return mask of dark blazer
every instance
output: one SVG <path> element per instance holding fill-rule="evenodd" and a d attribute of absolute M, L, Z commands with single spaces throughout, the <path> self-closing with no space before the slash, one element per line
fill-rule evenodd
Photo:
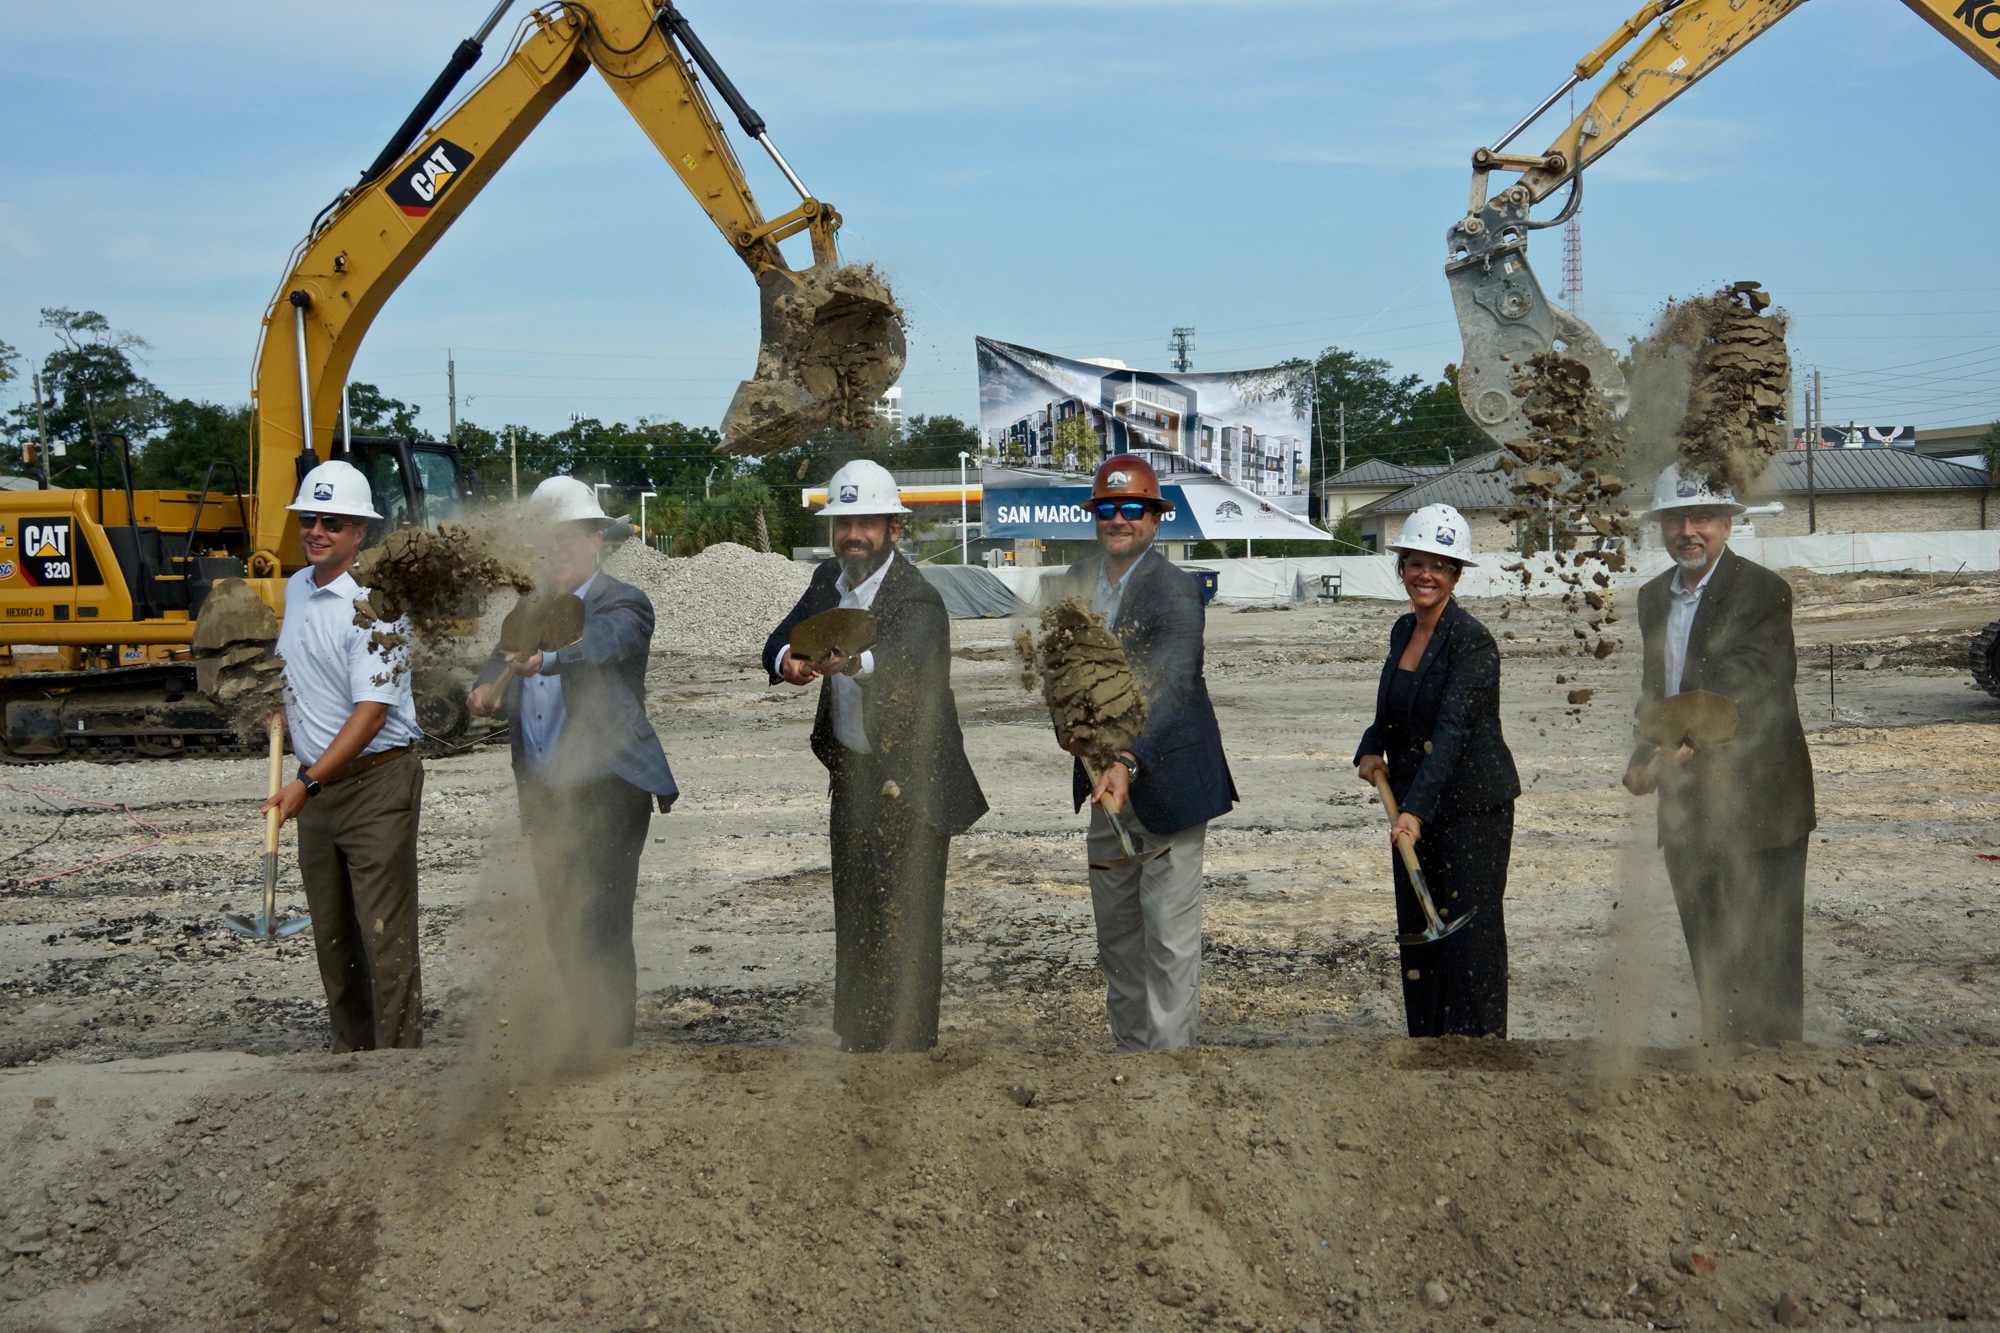
<path fill-rule="evenodd" d="M 661 810 L 668 810 L 679 793 L 664 752 L 644 708 L 644 682 L 655 618 L 652 604 L 644 592 L 599 570 L 585 600 L 584 629 L 580 641 L 545 656 L 545 666 L 563 682 L 565 721 L 543 780 L 565 787 L 615 776 L 655 796 Z M 519 704 L 521 678 L 510 676 L 502 702 L 502 715 L 512 718 Z M 475 683 L 488 683 L 505 673 L 504 661 L 496 647 Z M 512 739 L 513 764 L 518 776 L 526 770 L 523 743 L 517 726 Z"/>
<path fill-rule="evenodd" d="M 1129 571 L 1114 629 L 1148 706 L 1145 732 L 1129 747 L 1140 767 L 1130 790 L 1130 807 L 1149 831 L 1164 837 L 1229 812 L 1239 797 L 1223 751 L 1217 720 L 1203 675 L 1205 614 L 1197 580 L 1156 552 L 1149 552 Z M 1075 564 L 1057 581 L 1060 595 L 1093 600 L 1105 562 L 1101 552 Z M 1073 764 L 1073 799 L 1080 809 L 1093 788 L 1080 760 Z"/>
<path fill-rule="evenodd" d="M 1521 788 L 1515 763 L 1503 736 L 1499 710 L 1500 651 L 1491 633 L 1454 599 L 1448 602 L 1415 670 L 1415 698 L 1398 746 L 1390 744 L 1389 692 L 1399 661 L 1415 630 L 1415 613 L 1404 614 L 1392 629 L 1389 651 L 1379 680 L 1375 718 L 1363 736 L 1354 759 L 1377 753 L 1387 758 L 1391 785 L 1401 807 L 1426 823 L 1451 819 L 1454 815 L 1496 808 L 1518 798 Z"/>
<path fill-rule="evenodd" d="M 864 729 L 872 752 L 886 778 L 895 782 L 920 819 L 952 836 L 964 832 L 989 808 L 965 753 L 950 678 L 950 622 L 941 597 L 907 559 L 896 557 L 891 561 L 873 603 L 878 635 L 873 651 L 874 671 L 862 684 Z M 775 666 L 797 623 L 839 605 L 839 560 L 831 558 L 818 564 L 807 591 L 766 642 L 762 661 L 773 684 L 781 680 Z M 823 680 L 811 741 L 812 752 L 832 771 L 846 751 L 833 732 L 831 682 Z"/>
<path fill-rule="evenodd" d="M 1796 702 L 1797 659 L 1793 633 L 1791 588 L 1782 577 L 1725 548 L 1693 617 L 1680 691 L 1703 690 L 1732 699 L 1738 710 L 1738 731 L 1731 744 L 1695 754 L 1685 766 L 1665 768 L 1661 776 L 1658 822 L 1660 844 L 1725 846 L 1757 851 L 1789 845 L 1817 827 L 1812 765 Z M 1642 586 L 1637 602 L 1644 649 L 1639 712 L 1662 699 L 1665 687 L 1666 629 L 1677 566 Z M 1640 741 L 1631 756 L 1632 764 L 1648 763 L 1657 751 Z"/>

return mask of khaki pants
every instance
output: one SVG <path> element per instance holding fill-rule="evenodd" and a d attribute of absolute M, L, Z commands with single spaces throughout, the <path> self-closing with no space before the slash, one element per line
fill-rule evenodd
<path fill-rule="evenodd" d="M 1138 851 L 1166 843 L 1168 851 L 1140 865 L 1088 870 L 1101 968 L 1106 980 L 1108 1020 L 1119 1052 L 1157 1051 L 1194 1045 L 1197 1037 L 1202 946 L 1203 864 L 1206 823 L 1197 824 L 1164 838 L 1148 831 L 1128 809 L 1122 817 Z M 1100 805 L 1092 804 L 1087 846 L 1089 860 L 1102 863 L 1123 856 L 1122 848 Z"/>
<path fill-rule="evenodd" d="M 303 807 L 298 819 L 299 864 L 309 907 L 336 1052 L 422 1045 L 422 1003 L 418 942 L 416 838 L 424 775 L 420 760 L 406 754 L 326 787 Z"/>

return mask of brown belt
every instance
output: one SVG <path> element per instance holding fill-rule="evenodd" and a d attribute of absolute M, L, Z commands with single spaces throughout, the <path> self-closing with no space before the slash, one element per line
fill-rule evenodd
<path fill-rule="evenodd" d="M 372 768 L 409 753 L 411 746 L 403 745 L 372 754 L 362 756 L 350 762 L 333 774 L 320 780 L 324 787 L 356 776 Z"/>

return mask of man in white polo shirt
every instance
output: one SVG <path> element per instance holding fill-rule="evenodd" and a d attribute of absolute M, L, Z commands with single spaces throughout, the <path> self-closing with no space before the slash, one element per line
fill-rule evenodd
<path fill-rule="evenodd" d="M 299 774 L 265 804 L 298 821 L 299 860 L 337 1052 L 421 1045 L 422 1004 L 417 935 L 417 834 L 424 770 L 411 748 L 418 735 L 406 657 L 371 647 L 371 631 L 354 624 L 354 601 L 364 593 L 350 572 L 361 551 L 369 520 L 378 519 L 366 477 L 349 463 L 334 461 L 315 467 L 303 480 L 294 505 L 307 567 L 290 578 L 277 653 L 285 662 L 286 718 Z"/>

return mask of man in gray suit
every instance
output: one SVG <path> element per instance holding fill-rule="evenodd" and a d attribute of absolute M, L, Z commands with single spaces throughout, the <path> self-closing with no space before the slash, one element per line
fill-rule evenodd
<path fill-rule="evenodd" d="M 512 755 L 520 806 L 554 953 L 569 993 L 578 1002 L 590 1046 L 629 1046 L 633 1042 L 637 986 L 633 926 L 638 870 L 653 808 L 666 813 L 679 792 L 644 706 L 644 678 L 654 624 L 654 610 L 645 593 L 599 569 L 605 529 L 612 521 L 598 506 L 593 488 L 570 477 L 554 477 L 541 482 L 532 498 L 547 523 L 544 592 L 573 592 L 585 604 L 581 639 L 551 652 L 493 653 L 468 697 L 469 711 L 480 716 L 506 716 L 513 721 Z"/>
<path fill-rule="evenodd" d="M 1733 496 L 1669 467 L 1660 477 L 1649 518 L 1657 520 L 1674 565 L 1640 589 L 1637 605 L 1644 647 L 1639 715 L 1675 696 L 1697 690 L 1731 699 L 1737 710 L 1737 732 L 1728 744 L 1706 749 L 1638 743 L 1623 782 L 1636 796 L 1659 790 L 1658 834 L 1702 1003 L 1704 1031 L 1710 1038 L 1767 1045 L 1802 1038 L 1804 888 L 1809 837 L 1816 824 L 1813 767 L 1798 711 L 1791 592 L 1784 578 L 1726 549 L 1734 516 L 1744 509 Z"/>
<path fill-rule="evenodd" d="M 1089 876 L 1110 1026 L 1119 1051 L 1163 1050 L 1193 1045 L 1197 1035 L 1205 836 L 1208 821 L 1230 810 L 1237 798 L 1203 672 L 1205 615 L 1195 580 L 1152 549 L 1165 507 L 1155 469 L 1136 455 L 1115 455 L 1096 472 L 1091 500 L 1100 551 L 1069 568 L 1062 592 L 1090 602 L 1119 640 L 1148 705 L 1145 730 L 1093 783 L 1079 759 L 1073 766 L 1073 797 L 1078 808 L 1109 793 L 1124 810 L 1134 842 L 1164 851 L 1140 865 L 1109 865 L 1122 851 L 1100 804 L 1093 804 L 1088 840 Z"/>

